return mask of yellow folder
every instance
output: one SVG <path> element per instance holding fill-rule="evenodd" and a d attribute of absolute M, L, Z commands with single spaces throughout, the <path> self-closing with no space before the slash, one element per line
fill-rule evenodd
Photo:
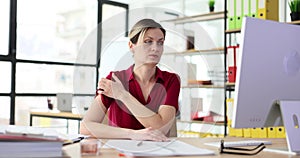
<path fill-rule="evenodd" d="M 258 128 L 258 138 L 267 138 L 268 137 L 267 132 L 267 128 Z"/>
<path fill-rule="evenodd" d="M 276 138 L 277 136 L 276 135 L 276 131 L 275 127 L 268 127 L 267 130 L 268 134 L 268 138 Z"/>
<path fill-rule="evenodd" d="M 257 14 L 258 18 L 272 20 L 278 21 L 279 19 L 279 0 L 258 0 L 258 9 Z"/>
<path fill-rule="evenodd" d="M 251 128 L 244 128 L 243 131 L 243 136 L 247 138 L 250 138 L 251 136 Z"/>
<path fill-rule="evenodd" d="M 285 128 L 282 126 L 283 127 L 278 127 L 274 128 L 276 129 L 276 137 L 279 138 L 286 138 L 285 132 Z"/>
<path fill-rule="evenodd" d="M 259 128 L 251 128 L 251 138 L 258 138 L 259 136 Z"/>

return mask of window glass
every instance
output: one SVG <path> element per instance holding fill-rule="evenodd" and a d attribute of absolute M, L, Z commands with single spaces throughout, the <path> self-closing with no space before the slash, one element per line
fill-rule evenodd
<path fill-rule="evenodd" d="M 0 38 L 0 55 L 7 55 L 8 53 L 8 49 L 9 31 L 9 15 L 10 7 L 9 0 L 1 0 L 0 3 L 0 21 L 1 25 L 0 34 L 1 35 Z"/>
<path fill-rule="evenodd" d="M 57 111 L 57 101 L 56 97 L 16 97 L 16 109 L 15 120 L 17 125 L 29 125 L 29 120 L 30 112 L 31 110 L 38 111 L 47 111 L 48 109 L 48 104 L 47 100 L 49 99 L 51 103 L 53 106 L 53 112 Z M 90 105 L 94 97 L 78 96 L 74 96 L 72 101 L 73 113 L 77 113 L 84 114 L 87 109 Z M 51 127 L 59 127 L 57 126 L 63 127 L 62 131 L 65 132 L 66 121 L 61 119 L 39 118 L 34 118 L 33 123 L 34 126 Z M 7 114 L 3 115 L 4 116 L 9 116 L 9 112 L 8 110 Z M 78 122 L 75 122 L 75 124 L 78 128 Z M 1 110 L 0 113 L 0 120 L 2 116 Z M 0 100 L 0 104 L 1 102 L 3 100 Z M 73 130 L 76 131 L 77 133 L 77 130 Z"/>
<path fill-rule="evenodd" d="M 76 68 L 72 66 L 50 65 L 42 64 L 18 63 L 17 62 L 16 79 L 16 92 L 19 93 L 72 93 L 95 94 L 95 82 L 96 76 L 95 74 L 96 68 L 92 67 L 83 67 L 77 66 Z"/>
<path fill-rule="evenodd" d="M 3 125 L 5 125 L 3 124 L 7 125 L 9 124 L 10 112 L 10 98 L 8 97 L 2 97 L 1 95 L 0 100 L 0 109 L 1 107 L 0 114 L 0 124 Z"/>
<path fill-rule="evenodd" d="M 0 93 L 10 93 L 11 89 L 11 63 L 9 62 L 0 62 L 0 75 L 1 73 L 0 82 Z"/>
<path fill-rule="evenodd" d="M 103 6 L 103 10 L 102 15 L 103 13 L 102 20 L 102 50 L 107 49 L 105 48 L 113 42 L 114 42 L 121 37 L 124 37 L 127 30 L 126 29 L 126 9 L 121 7 L 104 4 Z"/>
<path fill-rule="evenodd" d="M 17 43 L 17 58 L 19 59 L 42 60 L 63 62 L 95 64 L 96 62 L 96 49 L 92 49 L 84 52 L 87 54 L 84 61 L 79 61 L 78 58 L 82 43 L 84 43 L 86 38 L 97 26 L 97 0 L 51 0 L 47 1 L 35 0 L 27 0 L 25 1 L 18 1 L 18 9 L 17 22 L 18 26 Z"/>

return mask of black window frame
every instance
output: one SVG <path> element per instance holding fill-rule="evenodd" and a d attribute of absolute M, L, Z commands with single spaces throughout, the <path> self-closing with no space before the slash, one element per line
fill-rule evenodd
<path fill-rule="evenodd" d="M 17 63 L 25 63 L 40 64 L 53 65 L 72 66 L 77 67 L 75 66 L 96 67 L 96 84 L 93 86 L 97 87 L 97 82 L 99 78 L 99 72 L 101 52 L 101 37 L 102 39 L 101 33 L 102 25 L 101 27 L 102 19 L 102 10 L 104 4 L 106 4 L 121 7 L 126 9 L 126 26 L 125 31 L 127 34 L 128 26 L 128 17 L 129 13 L 128 8 L 129 10 L 128 4 L 121 3 L 113 1 L 105 0 L 98 0 L 98 7 L 97 22 L 100 26 L 98 27 L 97 46 L 97 52 L 96 64 L 80 64 L 76 63 L 58 62 L 48 61 L 32 60 L 16 59 L 17 50 L 16 46 L 17 36 L 17 0 L 10 0 L 9 26 L 9 34 L 8 55 L 0 55 L 0 61 L 11 62 L 11 89 L 10 93 L 0 93 L 0 96 L 10 97 L 10 113 L 9 124 L 14 126 L 15 122 L 15 115 L 16 97 L 42 97 L 56 96 L 56 93 L 16 93 L 16 67 Z M 94 96 L 94 94 L 76 94 L 75 92 L 74 96 Z"/>

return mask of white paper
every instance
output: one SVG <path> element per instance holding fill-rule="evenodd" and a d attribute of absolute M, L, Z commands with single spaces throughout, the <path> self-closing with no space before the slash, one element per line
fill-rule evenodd
<path fill-rule="evenodd" d="M 107 141 L 106 146 L 113 148 L 127 155 L 136 156 L 189 156 L 194 155 L 192 156 L 201 155 L 214 155 L 215 153 L 214 151 L 206 149 L 196 147 L 178 140 L 175 139 L 168 142 L 143 141 L 141 145 L 136 145 L 141 141 L 129 140 L 111 140 Z"/>

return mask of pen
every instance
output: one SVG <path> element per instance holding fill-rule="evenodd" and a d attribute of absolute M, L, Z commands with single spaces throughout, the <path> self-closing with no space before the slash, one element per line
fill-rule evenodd
<path fill-rule="evenodd" d="M 63 143 L 63 145 L 67 145 L 77 143 L 84 139 L 84 137 L 79 137 L 72 139 Z"/>
<path fill-rule="evenodd" d="M 143 143 L 143 141 L 139 141 L 136 145 L 137 146 L 141 146 Z"/>

